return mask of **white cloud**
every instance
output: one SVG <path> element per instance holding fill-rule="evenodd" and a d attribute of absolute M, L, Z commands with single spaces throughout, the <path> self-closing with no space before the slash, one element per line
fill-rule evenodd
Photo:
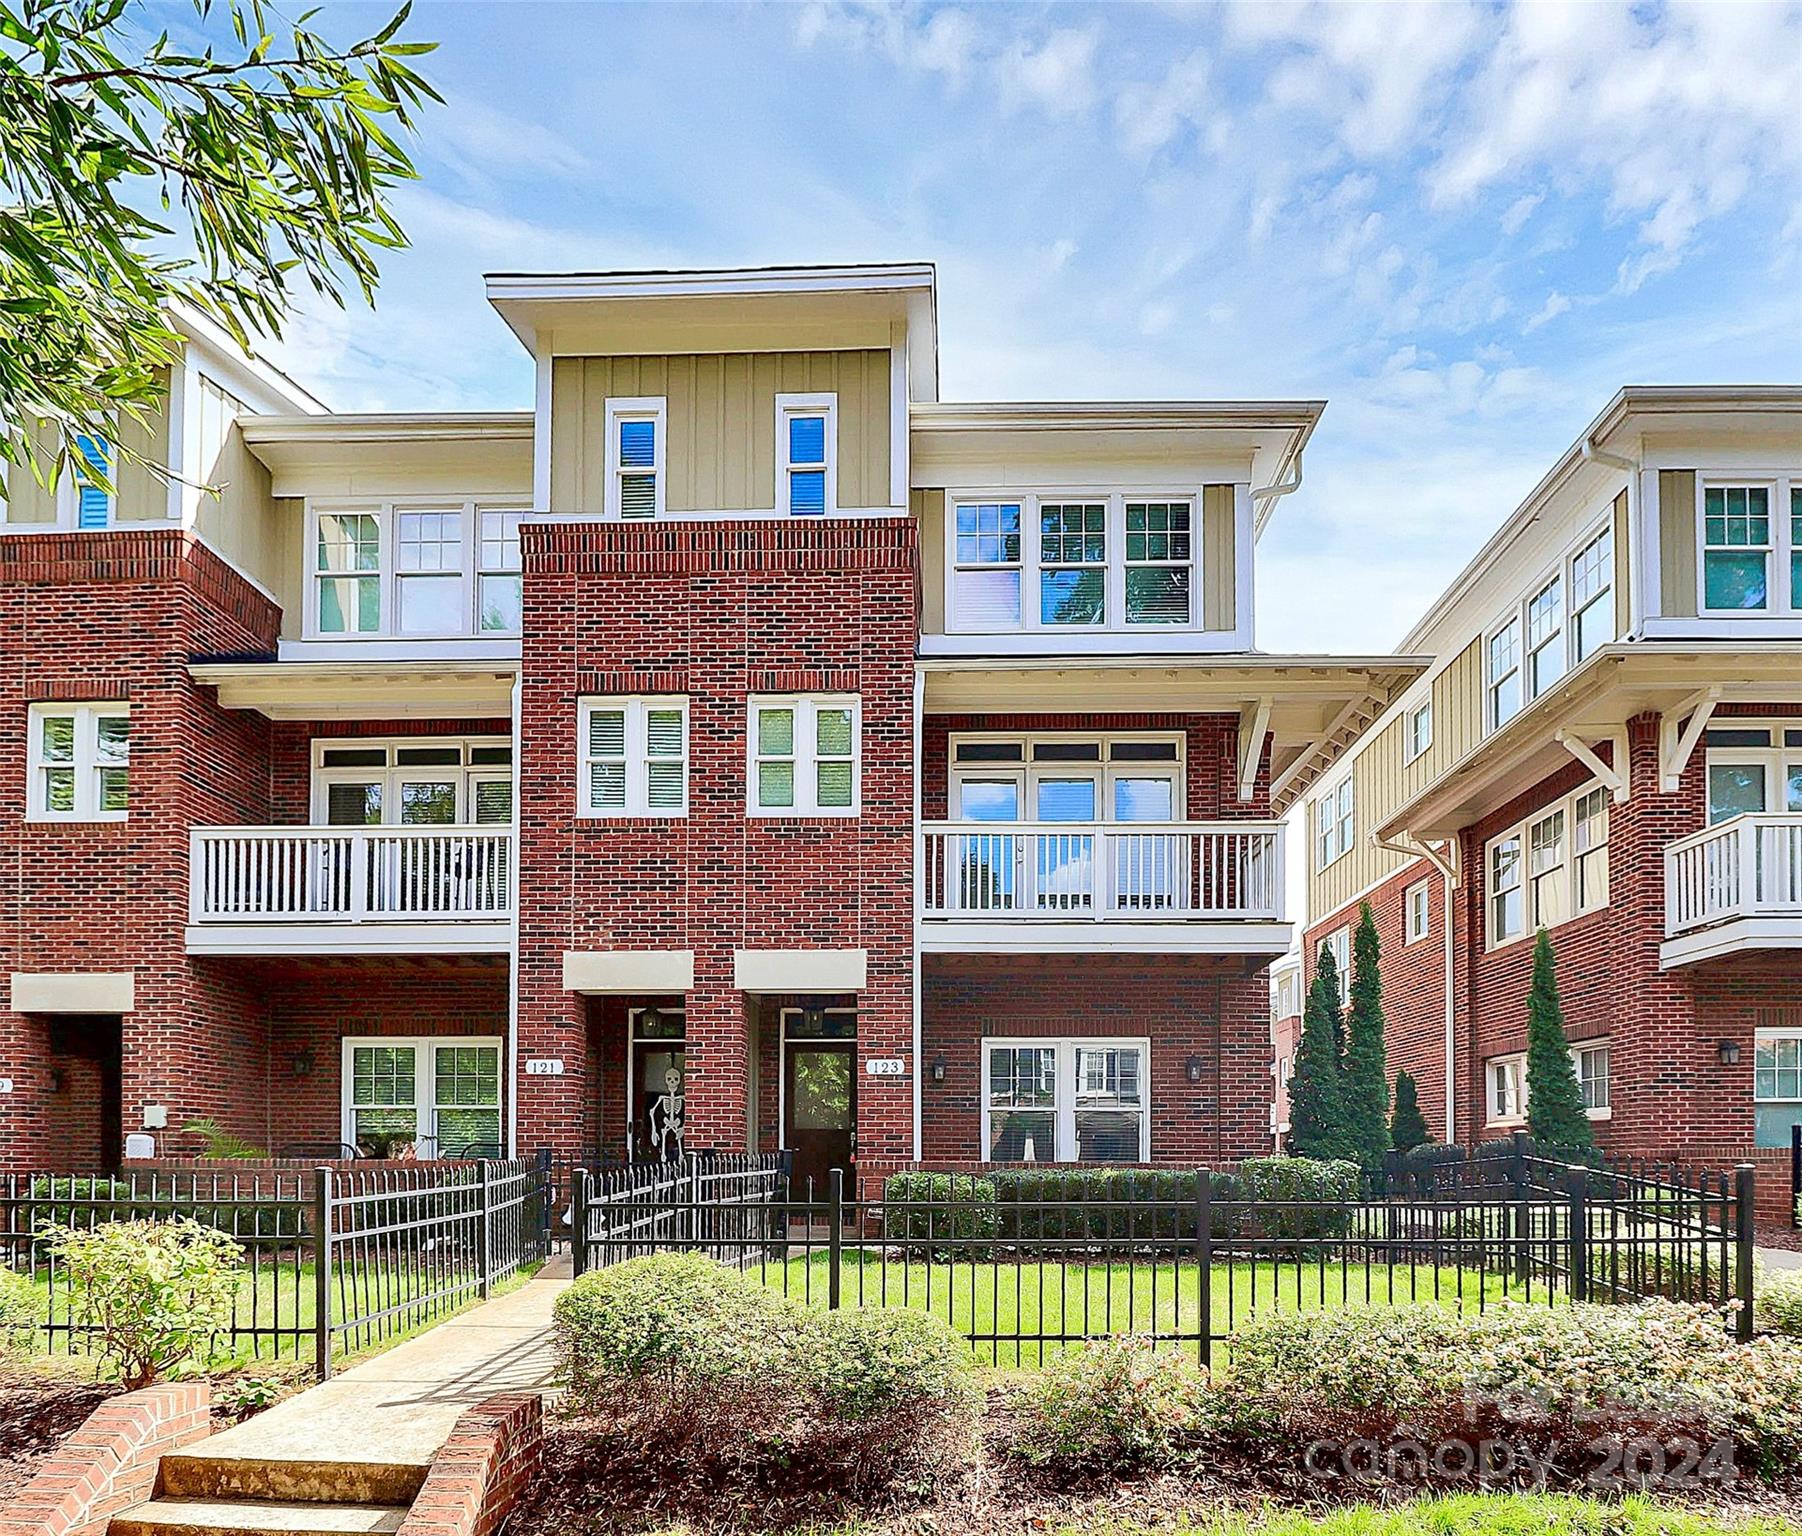
<path fill-rule="evenodd" d="M 1541 308 L 1525 322 L 1523 329 L 1526 333 L 1534 332 L 1557 317 L 1569 311 L 1573 302 L 1561 292 L 1555 290 L 1548 294 Z"/>
<path fill-rule="evenodd" d="M 1521 195 L 1502 213 L 1499 224 L 1503 234 L 1511 237 L 1517 234 L 1543 202 L 1545 195 L 1542 191 Z"/>
<path fill-rule="evenodd" d="M 1075 115 L 1087 111 L 1096 97 L 1095 58 L 1099 37 L 1097 30 L 1065 28 L 1053 32 L 1035 47 L 1019 40 L 1002 55 L 999 64 L 1002 99 L 1005 106 L 1034 105 L 1055 116 Z"/>
<path fill-rule="evenodd" d="M 1140 334 L 1149 337 L 1161 336 L 1170 330 L 1177 320 L 1179 311 L 1176 305 L 1167 301 L 1158 301 L 1144 305 L 1140 312 L 1138 326 Z"/>
<path fill-rule="evenodd" d="M 1130 85 L 1121 92 L 1115 103 L 1116 124 L 1123 147 L 1132 155 L 1146 156 L 1162 148 L 1184 131 L 1209 124 L 1208 82 L 1211 63 L 1205 51 L 1196 50 L 1177 60 L 1160 82 Z"/>

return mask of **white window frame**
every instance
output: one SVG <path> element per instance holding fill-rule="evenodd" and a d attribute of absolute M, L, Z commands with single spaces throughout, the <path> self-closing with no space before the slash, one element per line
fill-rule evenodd
<path fill-rule="evenodd" d="M 1526 1055 L 1523 1051 L 1486 1058 L 1483 1064 L 1486 1124 L 1492 1126 L 1517 1126 L 1525 1123 L 1527 1116 L 1527 1088 Z M 1508 1073 L 1507 1093 L 1511 1102 L 1505 1102 L 1497 1092 L 1496 1071 L 1499 1067 Z"/>
<path fill-rule="evenodd" d="M 1431 749 L 1433 738 L 1433 700 L 1429 697 L 1408 710 L 1405 715 L 1404 736 L 1404 764 L 1413 763 Z"/>
<path fill-rule="evenodd" d="M 1523 608 L 1523 640 L 1524 702 L 1529 704 L 1543 696 L 1569 672 L 1567 633 L 1568 604 L 1563 571 L 1558 571 L 1538 585 L 1528 596 Z M 1539 667 L 1540 657 L 1555 654 L 1558 658 L 1557 670 L 1541 677 Z"/>
<path fill-rule="evenodd" d="M 1186 735 L 1182 732 L 1139 731 L 1099 733 L 1070 731 L 1026 733 L 961 732 L 950 735 L 947 748 L 948 786 L 947 818 L 960 822 L 958 788 L 964 780 L 1014 779 L 1019 787 L 1020 823 L 1035 824 L 1036 786 L 1044 778 L 1071 778 L 1088 772 L 1098 778 L 1097 822 L 1124 825 L 1161 825 L 1157 823 L 1119 823 L 1114 813 L 1116 783 L 1121 779 L 1166 778 L 1172 786 L 1173 823 L 1186 821 Z M 958 750 L 962 745 L 986 743 L 1018 744 L 1021 756 L 1015 761 L 959 763 Z M 1095 743 L 1098 755 L 1091 761 L 1038 761 L 1033 754 L 1038 744 L 1066 744 L 1074 742 Z M 1112 751 L 1116 745 L 1151 743 L 1174 747 L 1174 759 L 1164 761 L 1115 761 Z"/>
<path fill-rule="evenodd" d="M 1711 794 L 1713 767 L 1758 767 L 1765 773 L 1766 807 L 1762 814 L 1789 813 L 1787 768 L 1790 764 L 1802 762 L 1802 744 L 1785 746 L 1786 733 L 1802 731 L 1802 718 L 1718 718 L 1710 730 L 1762 730 L 1770 732 L 1769 745 L 1718 746 L 1706 745 L 1704 755 L 1704 813 L 1709 826 L 1720 825 L 1714 818 Z"/>
<path fill-rule="evenodd" d="M 1606 861 L 1611 830 L 1606 787 L 1591 779 L 1565 795 L 1542 806 L 1487 841 L 1484 849 L 1485 949 L 1493 950 L 1532 936 L 1542 926 L 1551 931 L 1576 918 L 1608 906 L 1612 887 L 1601 896 L 1580 902 L 1579 863 L 1600 853 Z M 1497 900 L 1504 892 L 1497 880 L 1497 850 L 1510 841 L 1518 843 L 1517 881 L 1507 889 L 1520 891 L 1521 932 L 1498 937 L 1496 920 Z M 1600 790 L 1604 796 L 1603 838 L 1580 851 L 1576 845 L 1578 803 Z M 1537 874 L 1534 869 L 1534 832 L 1559 815 L 1563 820 L 1560 857 Z M 1565 902 L 1563 914 L 1552 921 L 1544 921 L 1538 908 L 1537 881 L 1560 880 Z"/>
<path fill-rule="evenodd" d="M 1802 593 L 1792 579 L 1792 556 L 1799 552 L 1792 527 L 1791 500 L 1792 489 L 1802 484 L 1802 472 L 1747 471 L 1739 473 L 1697 473 L 1696 478 L 1694 529 L 1696 572 L 1696 613 L 1702 617 L 1750 620 L 1780 619 L 1802 617 Z M 1766 590 L 1769 601 L 1762 609 L 1712 608 L 1707 603 L 1706 557 L 1708 551 L 1705 508 L 1708 489 L 1765 488 L 1769 494 L 1770 521 L 1769 542 L 1763 546 L 1732 546 L 1750 552 L 1761 549 L 1766 559 Z"/>
<path fill-rule="evenodd" d="M 100 437 L 108 451 L 108 473 L 113 489 L 105 493 L 106 521 L 100 528 L 82 529 L 79 518 L 80 499 L 86 462 L 76 443 L 76 437 L 92 437 L 89 433 L 74 434 L 69 439 L 72 460 L 63 465 L 56 484 L 55 503 L 56 526 L 63 530 L 95 532 L 119 527 L 118 508 L 121 470 L 116 419 L 113 431 Z M 12 467 L 30 473 L 29 467 L 21 463 Z M 82 467 L 78 467 L 74 460 L 79 460 Z"/>
<path fill-rule="evenodd" d="M 1600 1081 L 1602 1088 L 1601 1102 L 1593 1105 L 1585 1104 L 1586 1115 L 1590 1120 L 1598 1121 L 1611 1119 L 1612 1071 L 1610 1038 L 1603 1037 L 1584 1039 L 1570 1042 L 1573 1067 L 1578 1080 L 1580 1095 L 1585 1092 L 1586 1081 Z M 1598 1055 L 1603 1059 L 1603 1069 L 1599 1075 L 1585 1079 L 1585 1058 Z"/>
<path fill-rule="evenodd" d="M 1355 843 L 1356 814 L 1354 776 L 1348 773 L 1326 791 L 1316 802 L 1315 844 L 1317 868 L 1324 870 L 1346 855 Z"/>
<path fill-rule="evenodd" d="M 609 397 L 606 402 L 605 438 L 607 467 L 603 513 L 610 520 L 638 523 L 660 520 L 666 513 L 667 398 L 660 397 Z M 622 466 L 620 462 L 620 422 L 648 420 L 654 423 L 653 463 L 648 472 L 643 466 Z M 647 473 L 653 474 L 653 511 L 649 518 L 636 517 L 626 518 L 623 513 L 622 482 L 627 475 L 641 475 Z"/>
<path fill-rule="evenodd" d="M 1404 944 L 1411 944 L 1428 937 L 1431 929 L 1430 917 L 1431 879 L 1427 878 L 1410 883 L 1403 891 L 1404 925 Z"/>
<path fill-rule="evenodd" d="M 32 703 L 28 711 L 28 733 L 29 775 L 27 820 L 34 822 L 118 822 L 128 819 L 131 790 L 129 705 L 123 702 L 83 702 L 72 703 L 50 702 Z M 43 755 L 44 720 L 67 717 L 73 720 L 72 757 L 66 762 L 52 762 Z M 97 722 L 102 718 L 127 719 L 126 752 L 122 761 L 100 762 Z M 101 809 L 101 769 L 122 767 L 126 770 L 128 809 L 113 811 Z M 52 769 L 72 769 L 74 774 L 74 804 L 68 811 L 50 808 L 46 798 L 46 772 Z"/>
<path fill-rule="evenodd" d="M 1779 1026 L 1759 1026 L 1754 1031 L 1754 1075 L 1752 1099 L 1755 1104 L 1802 1104 L 1802 1028 Z M 1767 1095 L 1759 1093 L 1757 1082 L 1757 1051 L 1762 1046 L 1776 1046 L 1779 1042 L 1796 1041 L 1799 1061 L 1798 1094 L 1786 1095 L 1777 1092 Z M 1788 1070 L 1778 1068 L 1773 1054 L 1773 1071 Z M 1780 1087 L 1780 1083 L 1774 1078 L 1773 1089 Z"/>
<path fill-rule="evenodd" d="M 1519 715 L 1527 706 L 1524 645 L 1525 621 L 1517 611 L 1509 615 L 1500 623 L 1486 631 L 1484 646 L 1485 688 L 1485 715 L 1489 732 L 1497 730 Z M 1499 671 L 1496 665 L 1495 641 L 1512 630 L 1512 664 Z M 1505 716 L 1500 713 L 1499 690 L 1511 677 L 1516 682 L 1518 701 L 1515 707 Z"/>
<path fill-rule="evenodd" d="M 577 816 L 597 820 L 644 819 L 681 819 L 689 814 L 691 763 L 689 698 L 685 695 L 637 695 L 629 696 L 582 696 L 577 703 Z M 651 712 L 679 711 L 681 719 L 681 804 L 676 807 L 652 806 L 649 801 L 650 764 L 648 724 Z M 595 712 L 618 711 L 623 714 L 624 805 L 616 807 L 595 806 L 592 795 L 592 768 L 597 762 L 613 760 L 592 756 L 590 723 Z"/>
<path fill-rule="evenodd" d="M 856 694 L 753 694 L 748 698 L 746 753 L 746 809 L 750 817 L 784 819 L 811 818 L 854 818 L 861 815 L 862 772 L 861 696 Z M 794 710 L 794 801 L 793 805 L 765 807 L 758 804 L 759 761 L 758 713 L 769 708 Z M 851 716 L 851 804 L 845 807 L 821 807 L 818 802 L 817 722 L 819 711 L 849 709 Z"/>
<path fill-rule="evenodd" d="M 498 1051 L 498 1119 L 501 1145 L 507 1142 L 508 1065 L 504 1039 L 499 1036 L 373 1036 L 343 1036 L 340 1055 L 340 1138 L 344 1145 L 355 1145 L 352 1064 L 356 1048 L 409 1047 L 415 1050 L 415 1104 L 418 1126 L 415 1142 L 416 1156 L 425 1157 L 443 1155 L 437 1144 L 436 1048 L 491 1048 Z"/>
<path fill-rule="evenodd" d="M 1517 718 L 1599 650 L 1619 638 L 1614 603 L 1617 552 L 1613 547 L 1613 515 L 1611 502 L 1606 515 L 1589 522 L 1552 567 L 1539 571 L 1518 600 L 1483 630 L 1484 730 L 1489 735 Z M 1608 563 L 1609 581 L 1582 604 L 1583 613 L 1599 602 L 1607 603 L 1606 637 L 1579 658 L 1576 654 L 1575 574 L 1584 556 L 1602 539 L 1609 540 Z M 1557 623 L 1534 639 L 1531 606 L 1549 591 L 1556 591 Z M 1534 659 L 1556 645 L 1563 659 L 1559 671 L 1541 680 L 1535 677 Z M 1514 657 L 1512 668 L 1496 671 L 1493 643 L 1512 628 Z M 1498 715 L 1498 688 L 1512 677 L 1518 680 L 1519 705 L 1505 717 Z"/>
<path fill-rule="evenodd" d="M 488 630 L 480 627 L 479 578 L 482 573 L 481 515 L 496 512 L 529 516 L 529 509 L 513 498 L 492 499 L 420 496 L 370 499 L 326 498 L 308 499 L 302 556 L 305 587 L 303 624 L 305 640 L 344 643 L 518 638 L 519 630 Z M 399 526 L 402 515 L 411 512 L 455 513 L 459 519 L 462 558 L 459 572 L 461 623 L 442 631 L 404 631 L 399 628 Z M 325 515 L 362 515 L 374 517 L 377 525 L 377 566 L 372 572 L 321 572 L 317 562 L 319 520 Z M 378 589 L 378 624 L 372 631 L 328 631 L 321 629 L 319 597 L 323 581 L 334 577 L 353 578 L 375 577 Z"/>
<path fill-rule="evenodd" d="M 482 584 L 488 578 L 514 578 L 519 584 L 521 616 L 523 625 L 523 544 L 520 527 L 529 514 L 522 509 L 477 505 L 474 517 L 474 582 L 472 623 L 476 635 L 510 636 L 522 633 L 519 627 L 490 629 L 483 626 Z M 490 564 L 486 553 L 487 539 L 485 535 L 486 520 L 491 517 L 500 517 L 502 532 L 498 542 L 504 549 L 509 543 L 517 547 L 518 553 L 515 564 Z M 512 520 L 510 533 L 507 518 Z"/>
<path fill-rule="evenodd" d="M 974 487 L 946 489 L 943 521 L 946 629 L 951 634 L 999 633 L 1145 635 L 1164 633 L 1186 634 L 1204 629 L 1203 488 L 1131 487 L 1089 485 L 1029 490 Z M 1042 539 L 1040 510 L 1043 505 L 1103 504 L 1106 547 L 1103 622 L 1083 625 L 1043 623 L 1041 607 Z M 1128 622 L 1126 600 L 1126 509 L 1129 504 L 1186 503 L 1190 514 L 1189 615 L 1187 623 Z M 1017 623 L 967 621 L 959 610 L 955 576 L 959 569 L 1017 569 L 1011 566 L 959 566 L 957 547 L 957 508 L 984 504 L 1019 505 L 1021 516 L 1020 617 Z M 1134 561 L 1134 567 L 1169 568 L 1186 564 L 1178 561 Z"/>
<path fill-rule="evenodd" d="M 789 420 L 796 416 L 825 416 L 823 513 L 799 515 L 832 517 L 838 514 L 838 471 L 837 394 L 830 392 L 812 393 L 779 393 L 775 399 L 776 429 L 776 510 L 780 516 L 793 516 L 790 498 L 790 470 L 820 468 L 817 463 L 800 463 L 790 460 Z"/>
<path fill-rule="evenodd" d="M 1147 1037 L 1083 1036 L 1047 1037 L 997 1035 L 980 1038 L 980 1089 L 978 1127 L 978 1154 L 980 1162 L 989 1162 L 990 1135 L 991 1097 L 990 1049 L 1055 1049 L 1056 1058 L 1054 1098 L 1055 1152 L 1050 1155 L 1035 1146 L 1037 1160 L 1045 1162 L 1077 1163 L 1075 1057 L 1077 1049 L 1137 1050 L 1140 1057 L 1140 1155 L 1136 1162 L 1150 1162 L 1152 1154 L 1151 1121 L 1153 1107 L 1151 1038 Z M 1083 1166 L 1111 1166 L 1103 1162 Z"/>
<path fill-rule="evenodd" d="M 1325 935 L 1319 947 L 1329 950 L 1334 958 L 1340 995 L 1339 1002 L 1342 1008 L 1348 1005 L 1350 1000 L 1351 962 L 1351 929 L 1348 923 Z"/>
<path fill-rule="evenodd" d="M 1614 544 L 1614 525 L 1611 517 L 1588 538 L 1580 541 L 1567 562 L 1566 587 L 1566 670 L 1570 671 L 1581 665 L 1602 646 L 1617 638 L 1618 621 L 1615 600 L 1615 584 L 1618 577 Z M 1580 650 L 1580 619 L 1598 604 L 1606 604 L 1608 638 L 1601 640 L 1587 650 Z M 1606 581 L 1579 602 L 1578 576 L 1590 551 L 1605 543 L 1607 547 L 1604 558 L 1597 561 L 1597 570 L 1606 572 Z"/>
<path fill-rule="evenodd" d="M 328 825 L 330 786 L 383 780 L 382 801 L 383 821 L 378 826 L 401 825 L 398 786 L 401 781 L 444 777 L 457 781 L 458 813 L 454 826 L 474 826 L 476 785 L 499 778 L 514 782 L 515 812 L 517 808 L 516 763 L 477 763 L 472 760 L 474 749 L 505 747 L 511 752 L 513 743 L 507 736 L 456 737 L 423 735 L 403 737 L 318 736 L 311 741 L 309 803 L 313 826 Z M 399 763 L 398 752 L 407 748 L 456 748 L 460 759 L 456 764 L 431 765 Z M 336 750 L 384 751 L 386 760 L 383 766 L 326 766 L 326 753 Z M 482 823 L 497 830 L 501 823 Z"/>
<path fill-rule="evenodd" d="M 1014 632 L 1023 627 L 1026 619 L 1026 507 L 1020 498 L 997 497 L 948 499 L 946 517 L 950 540 L 947 566 L 950 576 L 947 598 L 948 608 L 955 609 L 958 603 L 958 577 L 964 573 L 1000 573 L 1014 577 L 1016 617 L 1010 622 L 964 624 L 966 632 Z M 983 508 L 1010 509 L 1017 513 L 1018 525 L 1014 536 L 1017 546 L 1015 559 L 991 561 L 963 559 L 960 550 L 959 512 L 968 509 L 976 511 L 978 522 L 972 537 L 979 542 L 986 536 L 1003 542 L 1008 535 L 998 526 L 994 535 L 986 535 L 981 528 L 981 512 Z"/>

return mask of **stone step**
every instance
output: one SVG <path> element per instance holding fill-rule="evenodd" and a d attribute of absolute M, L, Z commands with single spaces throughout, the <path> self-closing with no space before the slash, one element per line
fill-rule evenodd
<path fill-rule="evenodd" d="M 274 1533 L 295 1532 L 310 1536 L 378 1536 L 398 1530 L 408 1510 L 403 1506 L 258 1499 L 239 1501 L 163 1496 L 113 1517 L 108 1526 L 108 1536 L 270 1536 Z"/>
<path fill-rule="evenodd" d="M 249 1500 L 368 1507 L 409 1507 L 425 1481 L 429 1465 L 404 1462 L 290 1459 L 285 1457 L 223 1456 L 206 1453 L 206 1441 L 192 1451 L 165 1454 L 161 1459 L 159 1485 L 163 1496 L 172 1499 Z"/>

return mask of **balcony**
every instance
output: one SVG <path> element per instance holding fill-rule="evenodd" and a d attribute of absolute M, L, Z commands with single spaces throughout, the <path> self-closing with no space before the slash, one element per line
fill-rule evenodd
<path fill-rule="evenodd" d="M 191 830 L 189 953 L 239 955 L 504 953 L 510 948 L 515 899 L 513 833 L 493 826 L 203 826 Z"/>
<path fill-rule="evenodd" d="M 1802 948 L 1802 813 L 1739 815 L 1674 842 L 1665 849 L 1666 941 L 1661 948 L 1661 968 L 1666 969 L 1751 951 Z"/>
<path fill-rule="evenodd" d="M 1215 823 L 926 823 L 921 828 L 917 861 L 920 877 L 920 945 L 922 950 L 956 952 L 1172 952 L 1273 957 L 1287 949 L 1290 936 L 1284 898 L 1285 830 L 1281 822 L 1236 821 Z"/>

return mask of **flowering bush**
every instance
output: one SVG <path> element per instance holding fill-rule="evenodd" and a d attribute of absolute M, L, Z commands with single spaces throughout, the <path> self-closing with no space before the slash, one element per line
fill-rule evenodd
<path fill-rule="evenodd" d="M 1757 1318 L 1760 1324 L 1774 1332 L 1796 1338 L 1802 1338 L 1802 1270 L 1761 1271 L 1757 1277 L 1755 1288 Z"/>
<path fill-rule="evenodd" d="M 1148 1340 L 1129 1338 L 1094 1342 L 1043 1375 L 1025 1396 L 1014 1451 L 1027 1461 L 1068 1471 L 1172 1466 L 1191 1448 L 1206 1419 L 1208 1388 L 1203 1374 L 1182 1355 L 1155 1351 Z"/>

